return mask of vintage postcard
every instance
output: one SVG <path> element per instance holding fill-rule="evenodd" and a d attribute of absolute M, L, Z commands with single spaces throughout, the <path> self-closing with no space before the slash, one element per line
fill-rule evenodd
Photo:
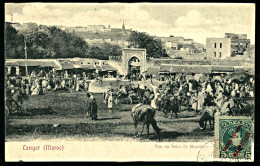
<path fill-rule="evenodd" d="M 238 4 L 174 3 L 5 3 L 5 154 L 5 161 L 137 161 L 190 161 L 203 162 L 215 161 L 250 162 L 254 161 L 255 82 L 255 3 Z"/>

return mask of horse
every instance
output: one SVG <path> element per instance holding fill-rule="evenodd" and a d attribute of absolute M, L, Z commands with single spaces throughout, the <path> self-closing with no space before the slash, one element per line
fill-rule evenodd
<path fill-rule="evenodd" d="M 140 102 L 141 99 L 140 98 L 138 95 L 138 94 L 131 90 L 131 91 L 128 92 L 128 97 L 127 97 L 129 100 L 130 104 L 132 104 L 136 103 L 137 100 L 137 103 Z"/>
<path fill-rule="evenodd" d="M 178 98 L 176 96 L 171 98 L 170 99 L 170 106 L 171 118 L 172 120 L 173 114 L 174 112 L 175 114 L 175 118 L 178 118 L 178 114 L 177 116 L 178 111 L 180 111 L 179 102 Z"/>
<path fill-rule="evenodd" d="M 175 118 L 179 118 L 178 117 L 177 113 L 180 111 L 180 107 L 179 100 L 177 97 L 169 97 L 165 96 L 160 102 L 161 102 L 160 105 L 161 106 L 160 109 L 162 109 L 162 110 L 165 115 L 163 116 L 167 118 L 168 116 L 169 111 L 171 114 L 171 119 L 172 119 L 174 112 L 175 114 Z"/>
<path fill-rule="evenodd" d="M 141 98 L 144 96 L 145 90 L 140 88 L 139 88 L 135 91 L 137 91 L 137 95 Z"/>
<path fill-rule="evenodd" d="M 158 127 L 156 122 L 154 118 L 155 116 L 155 109 L 148 105 L 138 104 L 132 108 L 131 115 L 132 116 L 135 128 L 135 135 L 138 136 L 138 132 L 137 129 L 138 123 L 142 123 L 142 129 L 139 135 L 140 139 L 143 132 L 144 128 L 145 125 L 147 129 L 147 133 L 146 137 L 148 137 L 149 133 L 149 128 L 150 124 L 151 124 L 154 130 L 158 140 L 160 140 L 160 136 L 159 134 L 162 129 L 161 129 Z"/>
<path fill-rule="evenodd" d="M 185 106 L 189 109 L 187 110 L 190 110 L 190 103 L 189 102 L 191 93 L 188 91 L 186 87 L 185 88 L 181 88 L 183 89 L 179 92 L 179 98 L 178 96 L 179 100 L 179 104 L 180 103 L 182 103 L 182 105 L 180 104 L 179 105 L 179 110 L 181 110 L 181 106 L 183 105 Z"/>
<path fill-rule="evenodd" d="M 117 100 L 122 100 L 123 98 L 124 102 L 126 99 L 126 103 L 131 104 L 132 99 L 131 98 L 128 94 L 129 93 L 125 93 L 120 90 L 117 92 Z"/>
<path fill-rule="evenodd" d="M 164 113 L 164 117 L 167 117 L 168 112 L 170 112 L 170 101 L 169 97 L 165 96 L 163 97 L 162 97 L 160 105 L 161 107 L 160 108 L 163 112 Z"/>
<path fill-rule="evenodd" d="M 11 90 L 7 90 L 6 97 L 6 108 L 5 106 L 7 113 L 8 114 L 12 113 L 13 108 L 13 104 L 15 104 L 17 111 L 17 115 L 22 112 L 22 107 L 23 101 L 28 99 L 28 96 L 24 93 L 22 93 L 22 91 L 19 87 L 18 89 L 14 89 L 13 93 L 12 94 Z"/>
<path fill-rule="evenodd" d="M 233 108 L 232 106 L 230 113 L 231 112 L 232 115 L 251 115 L 251 113 L 253 109 L 253 105 L 246 103 L 246 101 L 240 100 L 236 99 L 238 100 L 235 100 L 235 104 Z"/>
<path fill-rule="evenodd" d="M 214 107 L 210 107 L 206 109 L 205 110 L 202 116 L 199 121 L 200 128 L 204 130 L 205 130 L 207 125 L 207 121 L 209 121 L 210 129 L 213 130 L 214 128 L 214 119 L 216 111 Z"/>

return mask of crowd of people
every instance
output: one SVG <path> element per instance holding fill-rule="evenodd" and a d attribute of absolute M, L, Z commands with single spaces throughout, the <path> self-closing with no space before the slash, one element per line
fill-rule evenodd
<path fill-rule="evenodd" d="M 206 107 L 215 106 L 220 113 L 226 115 L 237 114 L 239 110 L 243 112 L 243 108 L 238 108 L 239 104 L 243 107 L 244 106 L 240 104 L 248 104 L 246 100 L 253 100 L 254 96 L 254 81 L 253 77 L 243 82 L 240 82 L 236 80 L 227 79 L 223 76 L 218 78 L 206 77 L 203 79 L 196 79 L 189 77 L 188 80 L 184 74 L 179 74 L 178 76 L 172 77 L 173 76 L 164 77 L 164 84 L 158 86 L 154 86 L 151 79 L 151 86 L 145 86 L 143 87 L 139 85 L 135 86 L 136 85 L 123 86 L 113 91 L 113 89 L 108 89 L 107 93 L 104 96 L 104 100 L 112 101 L 113 97 L 113 93 L 116 93 L 114 101 L 123 96 L 131 101 L 131 104 L 135 98 L 145 104 L 151 105 L 153 108 L 164 111 L 167 117 L 167 111 L 174 109 L 179 109 L 182 105 L 184 109 L 193 110 L 199 112 L 203 111 Z M 174 110 L 177 112 L 178 110 Z"/>
<path fill-rule="evenodd" d="M 112 78 L 123 79 L 119 75 L 113 76 L 116 74 L 106 73 L 98 74 L 94 72 L 87 73 L 85 72 L 80 72 L 76 74 L 76 72 L 70 73 L 66 71 L 57 71 L 49 70 L 48 72 L 45 70 L 35 70 L 31 71 L 30 70 L 28 77 L 16 76 L 11 76 L 7 74 L 6 75 L 6 87 L 9 88 L 14 88 L 12 87 L 21 88 L 26 94 L 27 95 L 40 95 L 45 94 L 46 90 L 47 91 L 68 90 L 72 92 L 73 91 L 88 91 L 89 87 L 89 84 L 90 80 L 95 80 L 101 84 L 102 84 L 102 80 L 105 78 Z M 126 76 L 124 79 L 128 78 L 132 80 L 136 77 L 135 76 Z"/>
<path fill-rule="evenodd" d="M 7 78 L 7 82 L 6 84 L 7 88 L 20 88 L 27 95 L 42 95 L 46 93 L 46 91 L 68 90 L 73 91 L 79 91 L 88 90 L 88 81 L 84 79 L 80 79 L 75 77 L 71 78 L 48 78 L 50 79 L 43 78 L 31 77 L 24 79 L 21 78 L 23 77 L 16 77 L 12 78 Z"/>
<path fill-rule="evenodd" d="M 144 86 L 141 80 L 146 80 L 140 75 L 136 75 L 128 78 L 138 77 L 140 84 L 124 86 L 119 87 L 114 90 L 110 88 L 104 95 L 104 100 L 108 107 L 109 112 L 112 113 L 113 103 L 118 104 L 118 100 L 123 99 L 128 99 L 129 103 L 140 102 L 144 104 L 149 105 L 158 110 L 162 110 L 167 118 L 167 112 L 174 110 L 176 113 L 176 117 L 181 108 L 199 112 L 203 111 L 206 107 L 213 106 L 217 107 L 220 113 L 230 115 L 236 113 L 234 110 L 238 110 L 238 104 L 245 103 L 248 98 L 254 98 L 254 81 L 253 77 L 243 82 L 240 82 L 236 80 L 228 79 L 223 76 L 217 78 L 208 76 L 201 79 L 196 79 L 185 74 L 178 74 L 173 76 L 170 75 L 158 76 L 157 79 L 164 82 L 163 84 L 157 86 L 153 84 L 152 78 L 150 78 L 151 82 L 150 86 Z M 36 72 L 32 71 L 29 77 L 23 78 L 19 76 L 13 77 L 6 76 L 6 89 L 13 93 L 15 88 L 19 88 L 22 94 L 29 96 L 30 95 L 40 95 L 44 94 L 48 91 L 66 90 L 71 91 L 84 91 L 88 92 L 89 86 L 89 76 L 84 72 L 79 76 L 75 74 L 70 75 L 66 72 L 61 72 L 58 74 L 52 70 L 46 72 L 42 71 Z M 92 75 L 93 78 L 100 82 L 102 78 Z"/>
<path fill-rule="evenodd" d="M 6 88 L 19 88 L 27 95 L 40 95 L 45 94 L 46 90 L 47 91 L 68 90 L 72 92 L 73 91 L 87 91 L 88 89 L 89 84 L 89 80 L 94 78 L 93 74 L 88 74 L 88 75 L 84 72 L 81 74 L 69 74 L 65 71 L 66 72 L 61 72 L 58 74 L 52 70 L 48 72 L 47 72 L 43 70 L 37 71 L 39 72 L 34 71 L 30 72 L 29 77 L 13 76 L 6 75 Z M 98 79 L 98 77 L 95 78 Z"/>

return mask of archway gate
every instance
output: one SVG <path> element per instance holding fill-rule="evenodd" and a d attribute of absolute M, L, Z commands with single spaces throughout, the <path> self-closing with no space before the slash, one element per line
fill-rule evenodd
<path fill-rule="evenodd" d="M 142 74 L 147 70 L 146 59 L 146 49 L 140 49 L 130 48 L 126 48 L 122 50 L 122 58 L 123 74 L 125 75 L 129 74 L 129 61 L 130 61 L 133 59 L 137 59 L 139 60 L 135 63 L 138 63 L 138 67 L 140 64 L 140 74 Z"/>

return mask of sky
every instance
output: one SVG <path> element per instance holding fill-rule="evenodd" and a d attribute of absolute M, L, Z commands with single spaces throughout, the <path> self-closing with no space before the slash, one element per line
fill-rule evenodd
<path fill-rule="evenodd" d="M 208 4 L 206 3 L 202 4 L 162 3 L 134 3 L 129 4 L 123 3 L 40 3 L 5 3 L 5 21 L 10 22 L 12 16 L 12 22 L 25 23 L 32 22 L 44 25 L 53 25 L 73 27 L 76 26 L 99 25 L 111 26 L 113 28 L 121 28 L 123 20 L 127 29 L 131 28 L 141 32 L 146 32 L 152 35 L 160 36 L 160 37 L 173 35 L 174 36 L 182 36 L 186 38 L 191 38 L 200 43 L 205 44 L 206 42 L 206 38 L 213 37 L 219 38 L 224 37 L 224 33 L 238 33 L 247 34 L 253 45 L 255 42 L 255 5 L 250 3 L 244 4 L 219 4 L 214 3 Z"/>

